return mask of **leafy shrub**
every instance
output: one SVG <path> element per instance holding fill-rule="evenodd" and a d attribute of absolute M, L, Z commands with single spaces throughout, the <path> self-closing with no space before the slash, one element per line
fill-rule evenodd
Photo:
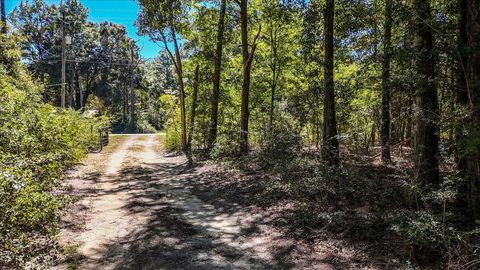
<path fill-rule="evenodd" d="M 302 148 L 301 150 L 302 144 L 301 136 L 290 128 L 286 126 L 281 127 L 277 128 L 268 134 L 266 140 L 262 146 L 260 153 L 260 158 L 264 166 L 269 167 L 275 166 L 280 168 L 284 168 L 287 166 L 292 165 L 292 161 L 301 154 Z"/>
<path fill-rule="evenodd" d="M 164 125 L 166 136 L 165 141 L 165 145 L 166 149 L 171 151 L 176 150 L 181 150 L 181 126 L 179 121 L 180 117 L 180 110 L 176 102 L 176 97 L 169 94 L 165 94 L 160 97 L 160 102 L 163 108 L 166 121 Z"/>
<path fill-rule="evenodd" d="M 140 112 L 138 115 L 138 118 L 136 122 L 136 126 L 135 128 L 137 132 L 144 133 L 154 133 L 156 132 L 156 128 L 148 121 L 149 116 L 148 114 L 144 112 Z"/>
<path fill-rule="evenodd" d="M 62 170 L 76 162 L 86 154 L 88 150 L 97 146 L 98 138 L 98 127 L 105 125 L 107 118 L 87 118 L 73 110 L 59 110 L 50 105 L 42 103 L 40 93 L 42 89 L 34 83 L 16 57 L 9 66 L 0 63 L 0 225 L 0 267 L 13 268 L 24 268 L 29 259 L 39 245 L 40 241 L 55 232 L 61 206 L 63 199 L 55 194 L 54 190 L 60 182 Z M 0 55 L 9 52 L 3 50 Z M 16 63 L 16 69 L 10 68 Z M 8 58 L 1 55 L 0 59 Z"/>
<path fill-rule="evenodd" d="M 238 154 L 239 142 L 238 129 L 221 129 L 217 137 L 215 145 L 211 153 L 211 157 L 214 158 L 228 157 L 232 157 Z"/>
<path fill-rule="evenodd" d="M 89 95 L 85 105 L 85 111 L 94 111 L 99 113 L 100 114 L 106 114 L 107 110 L 107 108 L 102 100 L 98 97 L 92 94 L 90 95 Z"/>
<path fill-rule="evenodd" d="M 321 162 L 319 153 L 309 153 L 299 150 L 298 154 L 282 157 L 286 160 L 278 163 L 284 165 L 275 165 L 273 172 L 277 177 L 268 181 L 265 181 L 262 196 L 265 199 L 282 197 L 308 203 L 319 203 L 322 205 L 336 205 L 341 204 L 346 208 L 359 207 L 366 205 L 371 205 L 379 208 L 394 207 L 402 204 L 403 197 L 402 192 L 403 188 L 400 183 L 379 177 L 372 177 L 372 173 L 368 171 L 372 168 L 352 167 L 333 167 Z"/>
<path fill-rule="evenodd" d="M 181 150 L 182 145 L 181 142 L 181 128 L 179 124 L 177 122 L 173 121 L 167 120 L 165 126 L 165 131 L 166 135 L 165 142 L 165 146 L 167 150 L 172 151 L 177 150 Z"/>
<path fill-rule="evenodd" d="M 435 263 L 440 263 L 450 269 L 464 269 L 466 265 L 480 257 L 480 228 L 462 217 L 462 211 L 457 204 L 461 201 L 458 197 L 464 180 L 459 178 L 457 174 L 449 174 L 444 176 L 442 185 L 437 188 L 417 186 L 408 190 L 416 196 L 416 204 L 421 210 L 406 209 L 392 213 L 390 220 L 391 228 L 394 232 L 401 236 L 406 247 L 407 254 L 413 261 L 421 264 L 425 263 L 429 264 L 433 263 L 429 259 L 436 258 Z"/>
<path fill-rule="evenodd" d="M 443 241 L 445 236 L 445 232 L 441 222 L 439 222 L 435 216 L 428 212 L 424 211 L 406 211 L 406 210 L 398 213 L 392 221 L 392 229 L 396 232 L 402 235 L 407 244 L 419 249 L 427 249 L 431 251 L 438 251 L 443 250 Z"/>

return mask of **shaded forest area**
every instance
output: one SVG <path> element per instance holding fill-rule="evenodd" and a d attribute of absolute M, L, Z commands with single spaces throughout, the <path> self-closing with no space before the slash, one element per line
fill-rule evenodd
<path fill-rule="evenodd" d="M 3 13 L 0 49 L 0 266 L 21 268 L 31 261 L 31 254 L 44 252 L 47 246 L 54 246 L 49 236 L 55 235 L 60 211 L 69 200 L 56 192 L 63 171 L 96 147 L 96 128 L 111 124 L 115 132 L 166 132 L 165 146 L 172 151 L 182 151 L 195 164 L 217 163 L 241 175 L 247 175 L 249 181 L 236 182 L 226 176 L 224 186 L 206 181 L 204 187 L 221 190 L 226 186 L 232 191 L 245 192 L 249 202 L 283 209 L 275 225 L 287 229 L 288 233 L 306 241 L 313 241 L 328 233 L 370 246 L 394 246 L 403 269 L 479 269 L 480 262 L 480 2 L 476 0 L 225 0 L 213 1 L 137 0 L 141 8 L 136 23 L 139 34 L 148 37 L 163 49 L 155 59 L 141 59 L 137 45 L 127 34 L 124 26 L 105 22 L 97 24 L 87 20 L 88 11 L 79 0 L 65 0 L 64 6 L 50 5 L 41 0 L 33 0 L 22 4 L 7 16 Z M 66 52 L 62 51 L 62 33 L 72 38 Z M 65 52 L 66 63 L 62 77 L 62 57 Z"/>

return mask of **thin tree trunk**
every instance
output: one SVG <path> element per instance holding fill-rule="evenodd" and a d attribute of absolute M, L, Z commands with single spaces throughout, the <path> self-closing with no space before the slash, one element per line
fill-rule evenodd
<path fill-rule="evenodd" d="M 324 25 L 325 39 L 324 43 L 325 51 L 324 80 L 324 105 L 323 138 L 322 159 L 332 165 L 338 165 L 339 161 L 338 159 L 339 155 L 339 144 L 337 136 L 336 114 L 335 107 L 334 78 L 334 45 L 333 41 L 334 37 L 334 0 L 327 0 L 324 13 Z"/>
<path fill-rule="evenodd" d="M 79 109 L 82 110 L 83 110 L 84 106 L 84 101 L 83 103 L 84 97 L 84 92 L 82 86 L 81 78 L 78 74 L 78 80 L 79 96 Z"/>
<path fill-rule="evenodd" d="M 404 132 L 402 132 L 402 141 L 410 141 L 409 146 L 412 146 L 413 140 L 413 117 L 411 116 L 413 113 L 411 108 L 413 107 L 413 99 L 412 101 L 409 97 L 409 108 L 410 106 L 409 112 L 409 116 L 407 117 L 406 122 L 404 128 Z"/>
<path fill-rule="evenodd" d="M 211 111 L 210 130 L 208 140 L 208 146 L 211 151 L 216 143 L 217 134 L 218 120 L 218 113 L 220 90 L 221 64 L 222 62 L 223 40 L 225 23 L 224 22 L 225 18 L 226 6 L 226 0 L 221 0 L 219 13 L 219 17 L 217 35 L 216 48 L 215 63 L 213 83 L 213 87 L 211 105 Z"/>
<path fill-rule="evenodd" d="M 381 154 L 382 162 L 387 163 L 391 162 L 390 145 L 390 125 L 391 121 L 390 116 L 390 69 L 391 47 L 392 18 L 392 0 L 386 0 L 385 5 L 385 15 L 384 38 L 384 53 L 382 71 L 382 110 L 381 133 L 381 150 L 382 150 Z"/>
<path fill-rule="evenodd" d="M 439 138 L 438 115 L 438 97 L 434 81 L 435 77 L 434 69 L 435 63 L 433 48 L 433 34 L 429 23 L 431 20 L 431 8 L 428 0 L 413 0 L 413 10 L 416 15 L 413 20 L 413 26 L 415 30 L 414 42 L 414 46 L 417 53 L 417 71 L 418 75 L 417 82 L 416 91 L 414 95 L 415 109 L 415 132 L 414 136 L 415 156 L 415 177 L 419 183 L 426 185 L 432 184 L 439 185 Z"/>
<path fill-rule="evenodd" d="M 176 66 L 179 91 L 179 95 L 181 115 L 181 127 L 182 133 L 181 131 L 182 150 L 186 153 L 188 153 L 187 145 L 187 141 L 186 118 L 185 95 L 183 76 L 183 72 L 181 59 L 180 52 L 177 41 L 175 32 L 173 27 L 171 27 L 171 31 L 175 52 Z"/>
<path fill-rule="evenodd" d="M 240 134 L 240 148 L 239 150 L 240 154 L 248 154 L 248 138 L 249 106 L 249 97 L 250 81 L 251 67 L 253 59 L 257 44 L 256 43 L 258 37 L 260 34 L 261 26 L 254 40 L 251 50 L 249 52 L 248 45 L 248 0 L 240 0 L 239 4 L 240 6 L 240 14 L 241 34 L 242 52 L 243 74 L 242 92 L 241 99 Z"/>
<path fill-rule="evenodd" d="M 477 0 L 468 0 L 467 26 L 468 40 L 467 45 L 470 50 L 467 69 L 467 90 L 472 110 L 471 120 L 470 135 L 469 141 L 475 141 L 480 131 L 480 46 L 480 2 Z M 469 190 L 469 202 L 472 218 L 475 220 L 480 219 L 480 146 L 477 142 L 468 158 L 468 169 L 470 173 Z"/>
<path fill-rule="evenodd" d="M 320 105 L 320 90 L 316 82 L 312 89 L 313 90 L 314 98 L 313 110 L 315 115 L 315 123 L 314 127 L 315 139 L 315 145 L 317 149 L 321 149 L 320 142 L 321 142 L 322 132 L 323 130 L 321 126 L 320 111 L 319 109 Z"/>
<path fill-rule="evenodd" d="M 277 46 L 278 38 L 278 29 L 277 27 L 274 31 L 272 25 L 270 28 L 270 39 L 272 58 L 271 68 L 272 72 L 271 84 L 270 119 L 269 128 L 271 133 L 273 129 L 274 116 L 275 104 L 275 97 L 278 79 L 279 77 L 279 70 L 278 50 Z"/>
<path fill-rule="evenodd" d="M 241 98 L 241 105 L 240 142 L 240 154 L 246 154 L 248 151 L 248 135 L 249 101 L 250 70 L 248 62 L 249 55 L 248 46 L 248 4 L 248 0 L 240 0 L 240 15 L 241 33 L 243 73 L 242 93 Z"/>
<path fill-rule="evenodd" d="M 82 107 L 80 106 L 81 100 L 81 95 L 80 78 L 79 71 L 77 70 L 74 75 L 75 81 L 75 88 L 76 90 L 74 94 L 75 94 L 75 101 L 74 106 L 76 110 L 78 110 Z"/>
<path fill-rule="evenodd" d="M 468 108 L 469 104 L 469 100 L 467 86 L 467 82 L 468 56 L 466 52 L 468 40 L 467 26 L 468 22 L 468 0 L 458 0 L 459 13 L 458 28 L 458 49 L 456 73 L 457 73 L 456 79 L 455 100 L 454 109 Z M 465 130 L 468 125 L 468 119 L 462 119 L 454 125 L 455 152 L 454 155 L 458 170 L 463 173 L 464 176 L 469 177 L 468 166 L 468 158 L 463 152 L 462 154 L 465 140 Z M 472 208 L 468 206 L 470 203 L 469 196 L 469 182 L 467 181 L 461 184 L 458 191 L 463 195 L 458 197 L 460 204 L 464 205 L 467 210 Z"/>
<path fill-rule="evenodd" d="M 199 65 L 197 65 L 195 71 L 195 75 L 193 83 L 193 88 L 192 103 L 191 108 L 190 121 L 188 137 L 187 146 L 188 152 L 191 152 L 191 144 L 193 136 L 194 126 L 196 113 L 197 101 L 198 92 L 199 80 Z"/>
<path fill-rule="evenodd" d="M 182 61 L 178 44 L 175 30 L 174 25 L 172 20 L 170 23 L 170 32 L 174 47 L 174 54 L 170 51 L 169 46 L 165 33 L 160 31 L 161 38 L 167 52 L 169 56 L 175 67 L 175 73 L 176 73 L 179 92 L 180 109 L 181 113 L 180 119 L 181 125 L 181 140 L 182 150 L 188 157 L 189 155 L 187 148 L 187 139 L 186 116 L 185 95 L 183 77 Z"/>
<path fill-rule="evenodd" d="M 84 93 L 83 104 L 85 106 L 87 104 L 88 98 L 92 93 L 91 89 L 95 79 L 98 69 L 96 65 L 94 68 L 94 71 L 91 73 L 94 75 L 86 77 L 85 82 L 85 89 Z"/>
<path fill-rule="evenodd" d="M 375 146 L 376 136 L 376 125 L 377 124 L 373 123 L 371 128 L 370 135 L 368 137 L 367 144 L 366 142 L 365 149 L 365 154 L 368 154 L 369 152 L 370 146 L 374 147 Z"/>
<path fill-rule="evenodd" d="M 371 129 L 371 134 L 370 138 L 371 136 L 370 143 L 371 141 L 370 145 L 373 147 L 375 147 L 376 141 L 377 141 L 376 137 L 377 131 L 377 126 L 376 122 L 374 122 Z M 368 148 L 367 151 L 368 153 Z"/>
<path fill-rule="evenodd" d="M 459 107 L 467 107 L 469 104 L 469 100 L 467 88 L 467 78 L 468 58 L 466 53 L 468 40 L 467 26 L 468 12 L 468 0 L 459 0 L 459 12 L 458 39 L 458 58 L 457 77 L 456 102 Z M 466 170 L 467 165 L 467 161 L 465 157 L 460 154 L 462 145 L 457 145 L 455 154 L 458 168 L 461 170 Z M 456 124 L 455 137 L 459 139 L 457 142 L 460 142 L 463 135 L 463 129 L 466 123 L 462 122 L 457 125 Z"/>
<path fill-rule="evenodd" d="M 75 87 L 75 67 L 73 63 L 69 68 L 70 74 L 68 81 L 69 81 L 69 85 L 68 86 L 69 90 L 67 94 L 68 109 L 69 108 L 73 108 L 74 106 L 74 99 L 76 90 Z"/>
<path fill-rule="evenodd" d="M 405 136 L 406 130 L 408 123 L 404 122 L 406 121 L 401 121 L 399 124 L 397 136 L 397 141 L 395 142 L 400 142 L 405 140 Z"/>
<path fill-rule="evenodd" d="M 122 99 L 123 103 L 122 110 L 122 121 L 125 126 L 127 122 L 127 96 L 126 92 L 127 92 L 126 86 L 122 84 L 122 85 L 124 89 L 122 91 Z"/>
<path fill-rule="evenodd" d="M 131 74 L 130 83 L 130 125 L 131 127 L 136 129 L 136 123 L 135 104 L 135 98 L 136 100 L 135 93 L 134 82 L 135 76 L 134 71 L 135 73 L 134 60 L 134 50 L 133 43 L 130 49 L 130 50 L 131 57 L 130 62 L 131 67 L 130 65 L 131 71 L 130 69 Z"/>

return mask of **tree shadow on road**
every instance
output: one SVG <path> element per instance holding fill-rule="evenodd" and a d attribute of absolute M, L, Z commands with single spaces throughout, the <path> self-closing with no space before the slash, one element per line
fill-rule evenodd
<path fill-rule="evenodd" d="M 284 258 L 291 246 L 282 247 L 272 250 L 267 241 L 252 242 L 260 233 L 263 218 L 259 217 L 246 219 L 248 214 L 237 204 L 226 203 L 220 208 L 202 201 L 192 194 L 187 183 L 200 175 L 185 161 L 179 162 L 179 157 L 164 157 L 162 162 L 129 166 L 121 170 L 119 178 L 109 180 L 122 182 L 115 188 L 104 193 L 126 192 L 130 195 L 128 201 L 124 207 L 132 217 L 147 217 L 141 226 L 132 227 L 130 233 L 121 239 L 117 239 L 98 248 L 97 252 L 102 253 L 102 257 L 99 263 L 114 269 L 293 269 L 293 264 Z"/>

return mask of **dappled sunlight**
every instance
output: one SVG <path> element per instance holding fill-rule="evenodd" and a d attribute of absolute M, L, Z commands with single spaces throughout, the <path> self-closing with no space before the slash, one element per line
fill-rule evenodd
<path fill-rule="evenodd" d="M 151 269 L 202 269 L 274 269 L 278 267 L 285 269 L 285 263 L 277 261 L 272 249 L 270 241 L 279 235 L 258 236 L 263 218 L 258 214 L 251 214 L 244 211 L 240 205 L 233 203 L 225 207 L 229 211 L 223 211 L 201 200 L 191 193 L 188 182 L 200 176 L 195 168 L 189 166 L 186 160 L 179 156 L 163 156 L 152 151 L 152 145 L 159 143 L 150 137 L 142 148 L 133 136 L 124 146 L 110 156 L 106 173 L 97 179 L 99 187 L 93 196 L 92 217 L 84 232 L 77 238 L 84 243 L 78 250 L 83 255 L 82 264 L 85 269 L 100 267 L 104 269 L 128 269 L 132 268 Z"/>

